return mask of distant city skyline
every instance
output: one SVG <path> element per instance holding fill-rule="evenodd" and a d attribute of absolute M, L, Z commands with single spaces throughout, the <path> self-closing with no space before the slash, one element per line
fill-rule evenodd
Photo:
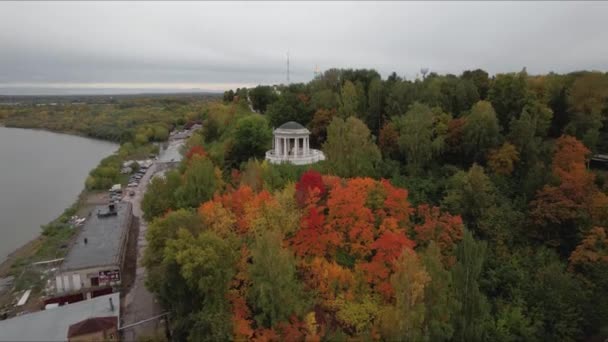
<path fill-rule="evenodd" d="M 114 88 L 126 92 L 137 90 L 216 91 L 260 84 L 286 83 L 286 52 L 290 53 L 291 83 L 311 81 L 316 67 L 322 71 L 332 68 L 375 68 L 384 77 L 393 72 L 412 80 L 426 66 L 432 72 L 460 74 L 463 70 L 481 68 L 492 74 L 517 71 L 525 67 L 532 74 L 553 72 L 564 73 L 580 70 L 608 70 L 608 20 L 608 3 L 602 2 L 457 2 L 378 2 L 301 2 L 291 3 L 269 2 L 177 2 L 0 2 L 0 94 L 31 93 L 36 90 L 62 93 L 72 88 L 87 94 Z"/>

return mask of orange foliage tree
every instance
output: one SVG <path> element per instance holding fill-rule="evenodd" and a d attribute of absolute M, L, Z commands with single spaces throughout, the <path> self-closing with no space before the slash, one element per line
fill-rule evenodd
<path fill-rule="evenodd" d="M 394 291 L 390 281 L 390 277 L 396 270 L 396 261 L 401 255 L 404 249 L 413 249 L 415 245 L 413 241 L 409 239 L 401 232 L 386 231 L 375 241 L 369 246 L 376 252 L 370 263 L 362 263 L 360 266 L 365 273 L 369 283 L 374 285 L 378 292 L 388 299 L 392 296 Z"/>
<path fill-rule="evenodd" d="M 463 222 L 461 216 L 454 216 L 446 212 L 441 212 L 439 208 L 423 204 L 418 207 L 416 211 L 417 218 L 423 222 L 414 227 L 415 235 L 415 239 L 418 244 L 426 245 L 431 241 L 435 241 L 439 247 L 445 259 L 444 260 L 448 265 L 452 265 L 455 261 L 453 251 L 457 243 L 463 238 L 464 228 Z"/>
<path fill-rule="evenodd" d="M 536 198 L 530 204 L 531 209 L 530 214 L 533 223 L 542 226 L 550 224 L 560 224 L 578 218 L 585 210 L 588 214 L 591 205 L 590 201 L 597 190 L 594 184 L 594 175 L 586 169 L 586 158 L 590 152 L 580 141 L 573 137 L 564 135 L 556 141 L 556 151 L 553 158 L 552 171 L 558 180 L 558 185 L 545 185 L 537 194 Z"/>
<path fill-rule="evenodd" d="M 206 152 L 202 146 L 197 145 L 192 147 L 191 147 L 186 154 L 187 161 L 188 160 L 192 159 L 193 156 L 196 155 L 203 157 L 204 157 L 208 156 Z"/>

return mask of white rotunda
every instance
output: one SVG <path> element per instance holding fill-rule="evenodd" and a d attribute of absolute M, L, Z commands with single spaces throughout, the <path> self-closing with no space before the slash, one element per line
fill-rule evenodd
<path fill-rule="evenodd" d="M 266 152 L 266 159 L 271 163 L 277 164 L 288 162 L 297 165 L 302 165 L 311 164 L 325 159 L 323 152 L 309 147 L 309 139 L 310 131 L 300 124 L 296 122 L 291 121 L 282 125 L 274 130 L 273 149 Z"/>

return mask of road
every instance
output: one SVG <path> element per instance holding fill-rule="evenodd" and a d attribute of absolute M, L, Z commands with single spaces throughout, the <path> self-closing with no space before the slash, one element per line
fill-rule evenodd
<path fill-rule="evenodd" d="M 146 271 L 143 265 L 143 254 L 147 244 L 145 237 L 147 229 L 147 223 L 143 218 L 143 213 L 141 209 L 141 202 L 150 179 L 157 172 L 159 165 L 155 163 L 150 167 L 142 178 L 138 186 L 134 190 L 135 196 L 125 196 L 124 201 L 132 202 L 133 215 L 139 218 L 140 223 L 137 244 L 137 263 L 135 280 L 130 290 L 126 294 L 124 299 L 125 303 L 121 326 L 125 326 L 131 324 L 156 316 L 163 312 L 162 308 L 156 301 L 153 294 L 145 287 L 145 283 Z M 159 320 L 155 320 L 123 330 L 123 339 L 126 341 L 134 341 L 140 336 L 153 335 L 159 326 Z"/>

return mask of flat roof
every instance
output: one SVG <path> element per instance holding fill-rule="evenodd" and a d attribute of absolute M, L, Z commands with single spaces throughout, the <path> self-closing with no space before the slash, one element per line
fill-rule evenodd
<path fill-rule="evenodd" d="M 66 341 L 69 326 L 92 317 L 104 317 L 113 316 L 120 317 L 120 300 L 119 293 L 114 293 L 83 301 L 29 314 L 26 314 L 6 320 L 0 321 L 0 340 L 5 341 Z M 111 297 L 114 306 L 114 310 L 110 310 L 109 299 Z"/>
<path fill-rule="evenodd" d="M 128 219 L 132 212 L 131 203 L 125 202 L 118 202 L 116 206 L 117 215 L 102 217 L 97 216 L 98 212 L 104 213 L 108 212 L 108 205 L 98 206 L 92 211 L 80 232 L 77 239 L 71 247 L 60 268 L 61 272 L 101 266 L 120 264 L 120 257 L 122 253 L 123 240 L 128 232 Z M 87 244 L 83 243 L 85 238 L 87 239 Z"/>

